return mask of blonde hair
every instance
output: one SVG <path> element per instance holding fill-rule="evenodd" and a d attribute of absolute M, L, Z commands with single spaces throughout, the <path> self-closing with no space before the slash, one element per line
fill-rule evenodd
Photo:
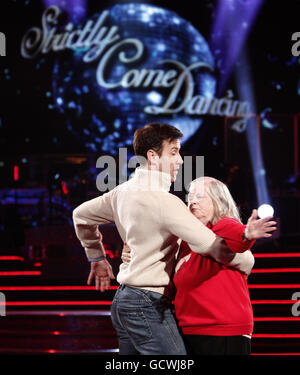
<path fill-rule="evenodd" d="M 204 176 L 206 177 L 201 177 L 194 180 L 190 183 L 190 188 L 192 184 L 197 184 L 201 183 L 204 184 L 207 193 L 212 200 L 214 211 L 213 217 L 210 224 L 214 225 L 216 222 L 225 217 L 231 217 L 236 219 L 241 222 L 239 211 L 235 202 L 227 186 L 222 182 L 214 178 Z"/>

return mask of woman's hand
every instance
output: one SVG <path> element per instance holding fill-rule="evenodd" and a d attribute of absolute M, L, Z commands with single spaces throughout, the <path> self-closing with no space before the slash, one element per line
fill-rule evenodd
<path fill-rule="evenodd" d="M 250 240 L 249 241 L 258 239 L 263 238 L 268 238 L 272 236 L 273 235 L 267 232 L 272 232 L 276 230 L 276 222 L 274 221 L 269 221 L 274 217 L 270 216 L 262 219 L 257 219 L 258 215 L 257 210 L 253 210 L 252 213 L 251 217 L 248 219 L 247 226 L 244 233 L 246 240 Z"/>
<path fill-rule="evenodd" d="M 121 258 L 123 262 L 123 263 L 127 264 L 130 263 L 131 259 L 131 254 L 130 256 L 131 250 L 126 243 L 125 241 L 123 246 Z"/>

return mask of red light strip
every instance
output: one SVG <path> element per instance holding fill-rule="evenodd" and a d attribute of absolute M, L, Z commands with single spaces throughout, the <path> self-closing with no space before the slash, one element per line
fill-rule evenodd
<path fill-rule="evenodd" d="M 19 179 L 19 167 L 20 166 L 16 165 L 14 167 L 14 178 L 13 176 L 14 181 L 18 181 Z"/>
<path fill-rule="evenodd" d="M 300 288 L 300 284 L 250 284 L 247 286 L 251 289 L 273 289 L 290 288 Z"/>
<path fill-rule="evenodd" d="M 109 305 L 113 302 L 111 301 L 9 301 L 5 304 L 9 306 L 28 305 Z M 292 304 L 297 303 L 297 300 L 254 300 L 250 302 L 253 304 Z"/>
<path fill-rule="evenodd" d="M 299 303 L 298 300 L 251 300 L 251 303 L 254 304 L 290 304 Z"/>
<path fill-rule="evenodd" d="M 300 272 L 300 268 L 271 268 L 267 269 L 254 269 L 250 272 L 253 273 L 283 273 L 296 272 Z"/>
<path fill-rule="evenodd" d="M 257 254 L 253 254 L 255 258 L 267 258 L 284 257 L 300 257 L 300 253 L 255 253 Z"/>
<path fill-rule="evenodd" d="M 52 305 L 111 305 L 112 301 L 7 301 L 6 304 L 8 306 L 16 306 L 29 305 L 27 306 Z M 293 304 L 298 302 L 295 300 L 255 300 L 250 302 L 253 304 Z"/>
<path fill-rule="evenodd" d="M 0 274 L 0 276 L 11 276 L 28 275 L 41 275 L 41 271 L 1 271 Z"/>
<path fill-rule="evenodd" d="M 0 286 L 0 291 L 35 291 L 50 291 L 69 290 L 96 290 L 95 286 Z M 119 286 L 112 286 L 108 289 L 111 290 L 117 290 Z"/>
<path fill-rule="evenodd" d="M 19 256 L 0 256 L 0 260 L 17 260 L 24 261 L 24 258 Z"/>
<path fill-rule="evenodd" d="M 112 301 L 7 301 L 5 306 L 47 306 L 66 305 L 111 305 Z"/>
<path fill-rule="evenodd" d="M 255 316 L 254 321 L 300 321 L 300 317 L 256 317 Z"/>
<path fill-rule="evenodd" d="M 300 257 L 300 253 L 256 253 L 258 254 L 253 254 L 255 258 L 265 258 L 284 257 Z M 7 256 L 0 256 L 0 260 L 17 260 L 24 261 L 24 258 L 19 256 L 11 256 L 5 255 Z M 114 255 L 111 251 L 107 250 L 106 251 L 109 255 L 114 256 Z"/>
<path fill-rule="evenodd" d="M 66 183 L 63 181 L 62 180 L 61 185 L 62 189 L 64 194 L 67 195 L 68 195 L 68 191 Z"/>
<path fill-rule="evenodd" d="M 0 286 L 0 290 L 7 291 L 43 291 L 76 290 L 95 290 L 95 286 Z M 248 284 L 249 289 L 270 289 L 291 288 L 300 288 L 300 284 Z M 111 286 L 108 290 L 117 290 L 119 286 Z"/>
<path fill-rule="evenodd" d="M 267 356 L 265 355 L 272 356 L 280 356 L 284 355 L 288 356 L 297 355 L 297 356 L 300 355 L 300 353 L 251 353 L 251 355 L 256 355 Z"/>

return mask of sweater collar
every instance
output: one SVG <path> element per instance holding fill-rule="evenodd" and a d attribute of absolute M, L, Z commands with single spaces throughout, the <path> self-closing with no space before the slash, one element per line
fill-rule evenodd
<path fill-rule="evenodd" d="M 139 167 L 135 169 L 134 180 L 135 178 L 138 184 L 147 190 L 152 191 L 160 191 L 169 192 L 171 184 L 171 178 L 170 174 L 156 170 L 151 170 L 147 168 Z"/>

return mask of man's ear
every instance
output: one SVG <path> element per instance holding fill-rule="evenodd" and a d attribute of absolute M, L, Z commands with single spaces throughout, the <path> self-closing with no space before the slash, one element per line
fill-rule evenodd
<path fill-rule="evenodd" d="M 150 148 L 147 152 L 147 159 L 149 163 L 150 161 L 150 164 L 155 165 L 156 165 L 159 158 L 159 157 L 156 151 L 155 151 L 151 149 Z"/>

